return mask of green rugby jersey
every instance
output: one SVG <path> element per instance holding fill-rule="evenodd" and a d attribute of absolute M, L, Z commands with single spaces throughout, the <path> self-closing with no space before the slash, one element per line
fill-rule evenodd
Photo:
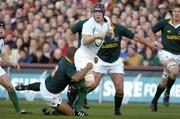
<path fill-rule="evenodd" d="M 64 58 L 58 62 L 58 64 L 52 72 L 51 75 L 48 76 L 45 80 L 45 84 L 48 91 L 54 94 L 60 93 L 60 92 L 64 90 L 67 85 L 72 81 L 72 76 L 76 73 L 76 69 L 74 64 L 72 64 L 65 58 Z"/>
<path fill-rule="evenodd" d="M 115 62 L 120 56 L 120 42 L 123 36 L 128 38 L 133 39 L 134 35 L 134 33 L 133 33 L 129 30 L 123 26 L 119 24 L 115 24 L 111 27 L 113 27 L 115 35 L 115 36 L 112 40 L 111 38 L 107 36 L 105 37 L 105 41 L 101 47 L 101 48 L 98 53 L 99 54 L 97 54 L 99 58 L 106 62 L 111 63 Z"/>
<path fill-rule="evenodd" d="M 84 20 L 81 20 L 74 25 L 71 29 L 71 32 L 74 34 L 78 33 L 79 36 L 78 41 L 78 47 L 80 47 L 81 43 L 82 33 L 81 35 L 83 25 L 88 19 Z"/>
<path fill-rule="evenodd" d="M 172 19 L 164 19 L 160 20 L 157 24 L 152 27 L 152 31 L 155 33 L 159 31 L 161 31 L 161 35 L 162 39 L 163 50 L 165 50 L 174 54 L 175 54 L 179 55 L 180 53 L 180 24 L 179 24 L 176 26 L 175 27 L 172 23 Z"/>

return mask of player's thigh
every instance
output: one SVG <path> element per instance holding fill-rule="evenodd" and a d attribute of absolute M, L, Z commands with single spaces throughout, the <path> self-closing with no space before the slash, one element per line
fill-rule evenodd
<path fill-rule="evenodd" d="M 0 85 L 1 85 L 9 92 L 13 92 L 14 91 L 13 86 L 10 81 L 6 74 L 2 75 L 0 77 Z"/>
<path fill-rule="evenodd" d="M 55 109 L 62 113 L 66 115 L 75 115 L 75 112 L 74 111 L 66 102 L 62 101 L 60 105 L 57 105 L 59 106 Z"/>

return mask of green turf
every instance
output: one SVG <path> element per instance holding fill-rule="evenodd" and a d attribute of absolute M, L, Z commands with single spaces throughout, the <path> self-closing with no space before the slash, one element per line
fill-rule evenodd
<path fill-rule="evenodd" d="M 28 110 L 30 110 L 34 113 L 31 115 L 20 115 L 15 113 L 13 108 L 12 107 L 11 102 L 7 101 L 0 100 L 0 119 L 77 119 L 81 118 L 92 119 L 112 119 L 116 118 L 127 119 L 180 119 L 180 105 L 171 105 L 168 108 L 163 106 L 164 105 L 159 105 L 158 112 L 152 113 L 154 112 L 151 112 L 148 106 L 148 104 L 131 104 L 123 105 L 122 108 L 122 114 L 124 114 L 120 117 L 116 116 L 113 115 L 113 103 L 101 103 L 103 104 L 96 103 L 94 102 L 90 103 L 90 109 L 85 111 L 88 112 L 89 116 L 85 117 L 78 117 L 54 116 L 44 116 L 41 111 L 41 108 L 45 106 L 47 106 L 43 101 L 39 101 L 31 102 L 21 101 L 21 103 L 22 107 Z"/>

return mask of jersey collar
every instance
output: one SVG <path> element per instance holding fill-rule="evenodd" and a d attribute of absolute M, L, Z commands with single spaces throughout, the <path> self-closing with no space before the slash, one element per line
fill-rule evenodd
<path fill-rule="evenodd" d="M 169 19 L 168 23 L 174 27 L 174 28 L 178 28 L 180 25 L 180 24 L 174 25 L 173 22 L 172 18 L 170 19 Z"/>
<path fill-rule="evenodd" d="M 65 58 L 69 63 L 73 64 L 73 63 L 66 55 Z"/>

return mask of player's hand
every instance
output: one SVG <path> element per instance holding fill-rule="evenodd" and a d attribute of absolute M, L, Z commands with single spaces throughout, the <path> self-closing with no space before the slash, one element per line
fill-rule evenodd
<path fill-rule="evenodd" d="M 93 64 L 91 63 L 87 63 L 86 68 L 87 70 L 91 70 L 93 68 Z"/>
<path fill-rule="evenodd" d="M 156 42 L 153 42 L 154 47 L 159 50 L 163 48 L 163 45 L 158 41 L 154 41 Z"/>
<path fill-rule="evenodd" d="M 19 72 L 20 68 L 20 65 L 16 63 L 14 63 L 13 65 Z"/>
<path fill-rule="evenodd" d="M 159 50 L 163 48 L 163 45 L 158 41 L 153 41 L 155 42 L 150 42 L 149 45 L 150 48 L 153 49 Z"/>
<path fill-rule="evenodd" d="M 103 34 L 100 30 L 99 32 L 95 34 L 95 38 L 98 39 L 103 39 Z"/>

